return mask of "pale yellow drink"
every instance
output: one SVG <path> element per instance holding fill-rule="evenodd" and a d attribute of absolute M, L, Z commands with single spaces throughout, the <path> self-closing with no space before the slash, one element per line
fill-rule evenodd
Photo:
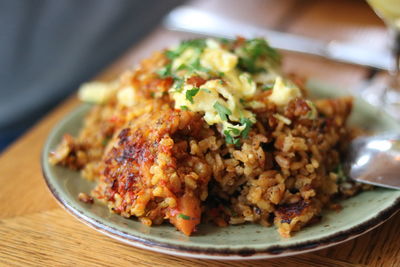
<path fill-rule="evenodd" d="M 372 6 L 375 11 L 389 26 L 394 27 L 399 30 L 400 30 L 400 0 L 367 0 L 368 3 Z"/>

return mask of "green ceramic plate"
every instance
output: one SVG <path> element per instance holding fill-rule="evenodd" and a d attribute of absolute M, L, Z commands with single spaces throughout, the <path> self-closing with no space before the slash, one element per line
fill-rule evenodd
<path fill-rule="evenodd" d="M 268 258 L 292 255 L 328 247 L 351 239 L 368 231 L 379 225 L 397 212 L 400 208 L 400 191 L 380 189 L 362 193 L 341 203 L 344 208 L 340 213 L 329 211 L 324 211 L 321 223 L 305 228 L 289 239 L 281 238 L 274 227 L 265 228 L 259 225 L 250 224 L 221 228 L 211 225 L 200 225 L 199 230 L 195 235 L 188 237 L 177 231 L 172 225 L 164 224 L 160 226 L 148 227 L 134 219 L 127 219 L 114 214 L 110 214 L 106 207 L 97 203 L 91 205 L 80 202 L 77 198 L 79 192 L 89 192 L 95 185 L 80 177 L 79 173 L 57 166 L 49 165 L 47 159 L 49 152 L 55 148 L 64 133 L 77 134 L 82 124 L 83 117 L 91 107 L 88 105 L 82 105 L 70 114 L 53 129 L 44 147 L 42 158 L 43 173 L 49 189 L 61 205 L 73 215 L 83 222 L 107 235 L 134 246 L 159 252 L 182 256 L 215 259 L 250 259 Z M 355 100 L 355 107 L 350 123 L 375 131 L 400 131 L 400 126 L 390 117 L 360 100 Z M 313 95 L 321 97 L 328 97 L 342 95 L 343 91 L 313 83 L 309 83 Z"/>

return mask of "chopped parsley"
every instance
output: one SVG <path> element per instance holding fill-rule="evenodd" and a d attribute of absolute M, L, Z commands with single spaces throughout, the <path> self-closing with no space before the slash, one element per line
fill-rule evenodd
<path fill-rule="evenodd" d="M 180 92 L 182 91 L 184 83 L 184 80 L 180 78 L 176 77 L 174 77 L 175 82 L 174 83 L 172 87 L 175 91 Z"/>
<path fill-rule="evenodd" d="M 198 52 L 202 52 L 203 50 L 206 46 L 206 40 L 204 39 L 192 39 L 194 40 L 189 40 L 181 42 L 181 44 L 174 50 L 166 50 L 165 55 L 171 60 L 172 60 L 180 56 L 186 49 L 191 48 L 192 48 L 198 51 Z"/>
<path fill-rule="evenodd" d="M 168 59 L 172 60 L 180 55 L 174 51 L 170 50 L 166 50 L 164 54 L 165 54 Z"/>
<path fill-rule="evenodd" d="M 179 109 L 184 110 L 188 110 L 188 107 L 184 105 L 183 105 L 179 107 L 181 108 Z"/>
<path fill-rule="evenodd" d="M 232 132 L 233 134 L 232 129 L 236 130 L 240 132 L 239 130 L 231 127 L 228 127 L 231 129 L 224 131 L 225 139 L 226 143 L 229 144 L 234 144 L 235 146 L 239 146 L 240 144 L 240 139 L 238 138 L 239 137 L 231 134 Z"/>
<path fill-rule="evenodd" d="M 246 118 L 242 117 L 240 121 L 241 124 L 244 125 L 245 125 L 245 127 L 241 133 L 241 135 L 243 138 L 247 138 L 248 136 L 248 134 L 253 124 L 253 122 L 248 118 Z"/>
<path fill-rule="evenodd" d="M 217 73 L 219 77 L 224 77 L 225 75 L 225 73 L 223 72 L 218 71 Z"/>
<path fill-rule="evenodd" d="M 228 120 L 228 117 L 226 117 L 232 114 L 232 112 L 230 110 L 223 105 L 221 104 L 217 101 L 213 106 L 214 108 L 218 113 L 221 119 L 221 120 L 226 121 Z"/>
<path fill-rule="evenodd" d="M 211 93 L 211 90 L 210 90 L 206 88 L 201 88 L 201 90 L 207 93 Z"/>
<path fill-rule="evenodd" d="M 185 95 L 187 100 L 189 100 L 192 104 L 194 103 L 193 98 L 198 92 L 199 92 L 200 88 L 196 88 L 195 86 L 195 88 L 187 90 Z"/>
<path fill-rule="evenodd" d="M 254 83 L 253 82 L 252 78 L 249 76 L 245 77 L 247 78 L 247 82 L 250 84 Z"/>
<path fill-rule="evenodd" d="M 194 62 L 188 65 L 187 64 L 187 69 L 192 72 L 207 72 L 211 71 L 209 69 L 202 66 L 200 62 L 200 58 L 197 58 Z"/>
<path fill-rule="evenodd" d="M 206 44 L 204 39 L 192 39 L 194 40 L 189 40 L 181 42 L 181 44 L 174 50 L 166 50 L 165 54 L 168 58 L 172 60 L 178 57 L 188 48 L 194 48 L 194 49 L 202 51 L 205 48 Z"/>
<path fill-rule="evenodd" d="M 228 127 L 224 132 L 226 144 L 233 144 L 236 146 L 240 146 L 240 138 L 247 138 L 250 130 L 253 124 L 249 118 L 244 118 L 242 117 L 240 121 L 241 124 L 245 126 L 246 127 L 242 130 L 232 127 Z"/>
<path fill-rule="evenodd" d="M 209 69 L 202 66 L 200 62 L 200 53 L 195 60 L 191 62 L 187 63 L 182 63 L 177 69 L 177 71 L 186 70 L 190 73 L 194 73 L 203 72 L 207 73 L 210 71 Z"/>
<path fill-rule="evenodd" d="M 231 40 L 230 40 L 226 38 L 218 38 L 218 41 L 223 44 L 227 44 L 226 45 L 231 43 Z"/>
<path fill-rule="evenodd" d="M 317 109 L 315 105 L 312 101 L 308 100 L 306 100 L 307 105 L 310 107 L 310 110 L 306 115 L 307 118 L 313 120 L 317 118 L 318 114 L 318 113 Z"/>
<path fill-rule="evenodd" d="M 238 136 L 240 134 L 240 130 L 236 128 L 232 127 L 228 127 L 228 130 L 234 134 L 234 135 Z"/>
<path fill-rule="evenodd" d="M 173 76 L 171 67 L 173 66 L 170 64 L 169 64 L 157 71 L 155 72 L 162 78 L 164 78 Z"/>
<path fill-rule="evenodd" d="M 190 220 L 190 216 L 180 213 L 178 214 L 178 218 L 180 218 L 186 220 Z"/>
<path fill-rule="evenodd" d="M 268 91 L 273 89 L 274 85 L 273 83 L 266 83 L 268 84 L 264 84 L 262 88 L 263 91 Z"/>
<path fill-rule="evenodd" d="M 257 67 L 255 63 L 255 59 L 246 58 L 242 57 L 240 57 L 238 66 L 246 71 L 250 72 L 251 73 L 255 73 L 259 72 L 266 71 L 265 68 L 261 67 Z"/>
<path fill-rule="evenodd" d="M 335 171 L 334 171 L 336 174 L 338 178 L 337 182 L 340 183 L 341 183 L 347 180 L 347 176 L 345 174 L 343 166 L 341 163 L 339 163 Z"/>
<path fill-rule="evenodd" d="M 280 64 L 280 56 L 278 52 L 270 46 L 264 39 L 260 38 L 256 38 L 254 39 L 246 40 L 243 46 L 239 48 L 241 51 L 242 56 L 239 57 L 239 67 L 248 72 L 253 73 L 261 72 L 267 70 L 263 66 L 259 66 L 259 64 L 257 64 L 257 60 L 264 57 L 268 59 L 271 63 L 276 64 Z"/>
<path fill-rule="evenodd" d="M 111 137 L 107 136 L 102 140 L 102 146 L 106 146 L 109 141 L 110 141 Z"/>

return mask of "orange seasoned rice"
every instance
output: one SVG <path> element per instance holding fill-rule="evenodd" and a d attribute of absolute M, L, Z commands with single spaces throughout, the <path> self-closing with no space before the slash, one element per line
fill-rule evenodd
<path fill-rule="evenodd" d="M 169 92 L 176 83 L 176 78 L 160 74 L 159 70 L 172 62 L 164 50 L 143 61 L 135 70 L 124 72 L 119 80 L 107 86 L 112 88 L 106 99 L 95 105 L 86 117 L 84 125 L 78 137 L 66 134 L 57 148 L 49 157 L 50 162 L 81 171 L 84 178 L 96 181 L 97 185 L 91 193 L 94 198 L 108 206 L 111 211 L 128 218 L 135 217 L 148 226 L 155 225 L 168 221 L 185 234 L 190 235 L 195 232 L 200 223 L 212 222 L 220 226 L 255 223 L 267 226 L 274 224 L 281 235 L 286 237 L 319 219 L 323 208 L 336 207 L 333 200 L 339 196 L 351 196 L 360 190 L 360 186 L 344 180 L 339 170 L 341 157 L 352 135 L 352 131 L 345 125 L 352 108 L 352 98 L 309 100 L 300 79 L 291 79 L 301 92 L 282 107 L 271 101 L 272 90 L 258 90 L 247 100 L 258 104 L 245 108 L 254 115 L 255 121 L 244 136 L 230 138 L 219 123 L 211 124 L 204 119 L 204 112 L 176 106 L 176 101 Z M 194 73 L 184 81 L 196 90 L 208 81 L 215 79 Z M 134 88 L 134 103 L 121 105 L 120 92 L 128 88 Z M 233 51 L 248 41 L 240 38 L 227 44 L 223 42 L 221 47 Z M 90 203 L 91 197 L 86 195 L 79 196 Z M 244 65 L 247 72 L 252 73 L 249 65 Z M 224 83 L 224 75 L 218 78 Z M 231 122 L 235 126 L 239 122 Z"/>

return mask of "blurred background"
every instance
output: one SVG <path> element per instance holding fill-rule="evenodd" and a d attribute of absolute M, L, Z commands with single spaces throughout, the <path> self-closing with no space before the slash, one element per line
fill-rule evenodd
<path fill-rule="evenodd" d="M 183 1 L 179 0 L 148 0 L 144 1 L 136 0 L 62 0 L 58 1 L 48 0 L 0 0 L 0 7 L 0 151 L 32 125 L 42 116 L 58 103 L 76 90 L 80 83 L 91 78 L 103 68 L 114 60 L 135 43 L 142 38 L 158 24 L 166 12 Z"/>
<path fill-rule="evenodd" d="M 178 5 L 183 4 L 263 27 L 310 37 L 325 41 L 336 40 L 380 50 L 387 48 L 387 34 L 383 23 L 363 0 L 199 0 L 195 1 L 173 0 L 83 0 L 34 0 L 0 0 L 0 151 L 28 129 L 46 113 L 74 92 L 82 82 L 89 80 L 134 46 L 135 52 L 127 55 L 124 60 L 131 66 L 133 62 L 148 55 L 151 50 L 167 46 L 182 38 L 189 38 L 190 34 L 172 33 L 159 26 L 164 15 Z M 285 61 L 285 70 L 307 76 L 311 76 L 346 87 L 357 87 L 361 81 L 379 78 L 380 72 L 375 69 L 359 67 L 298 54 L 291 54 Z"/>

